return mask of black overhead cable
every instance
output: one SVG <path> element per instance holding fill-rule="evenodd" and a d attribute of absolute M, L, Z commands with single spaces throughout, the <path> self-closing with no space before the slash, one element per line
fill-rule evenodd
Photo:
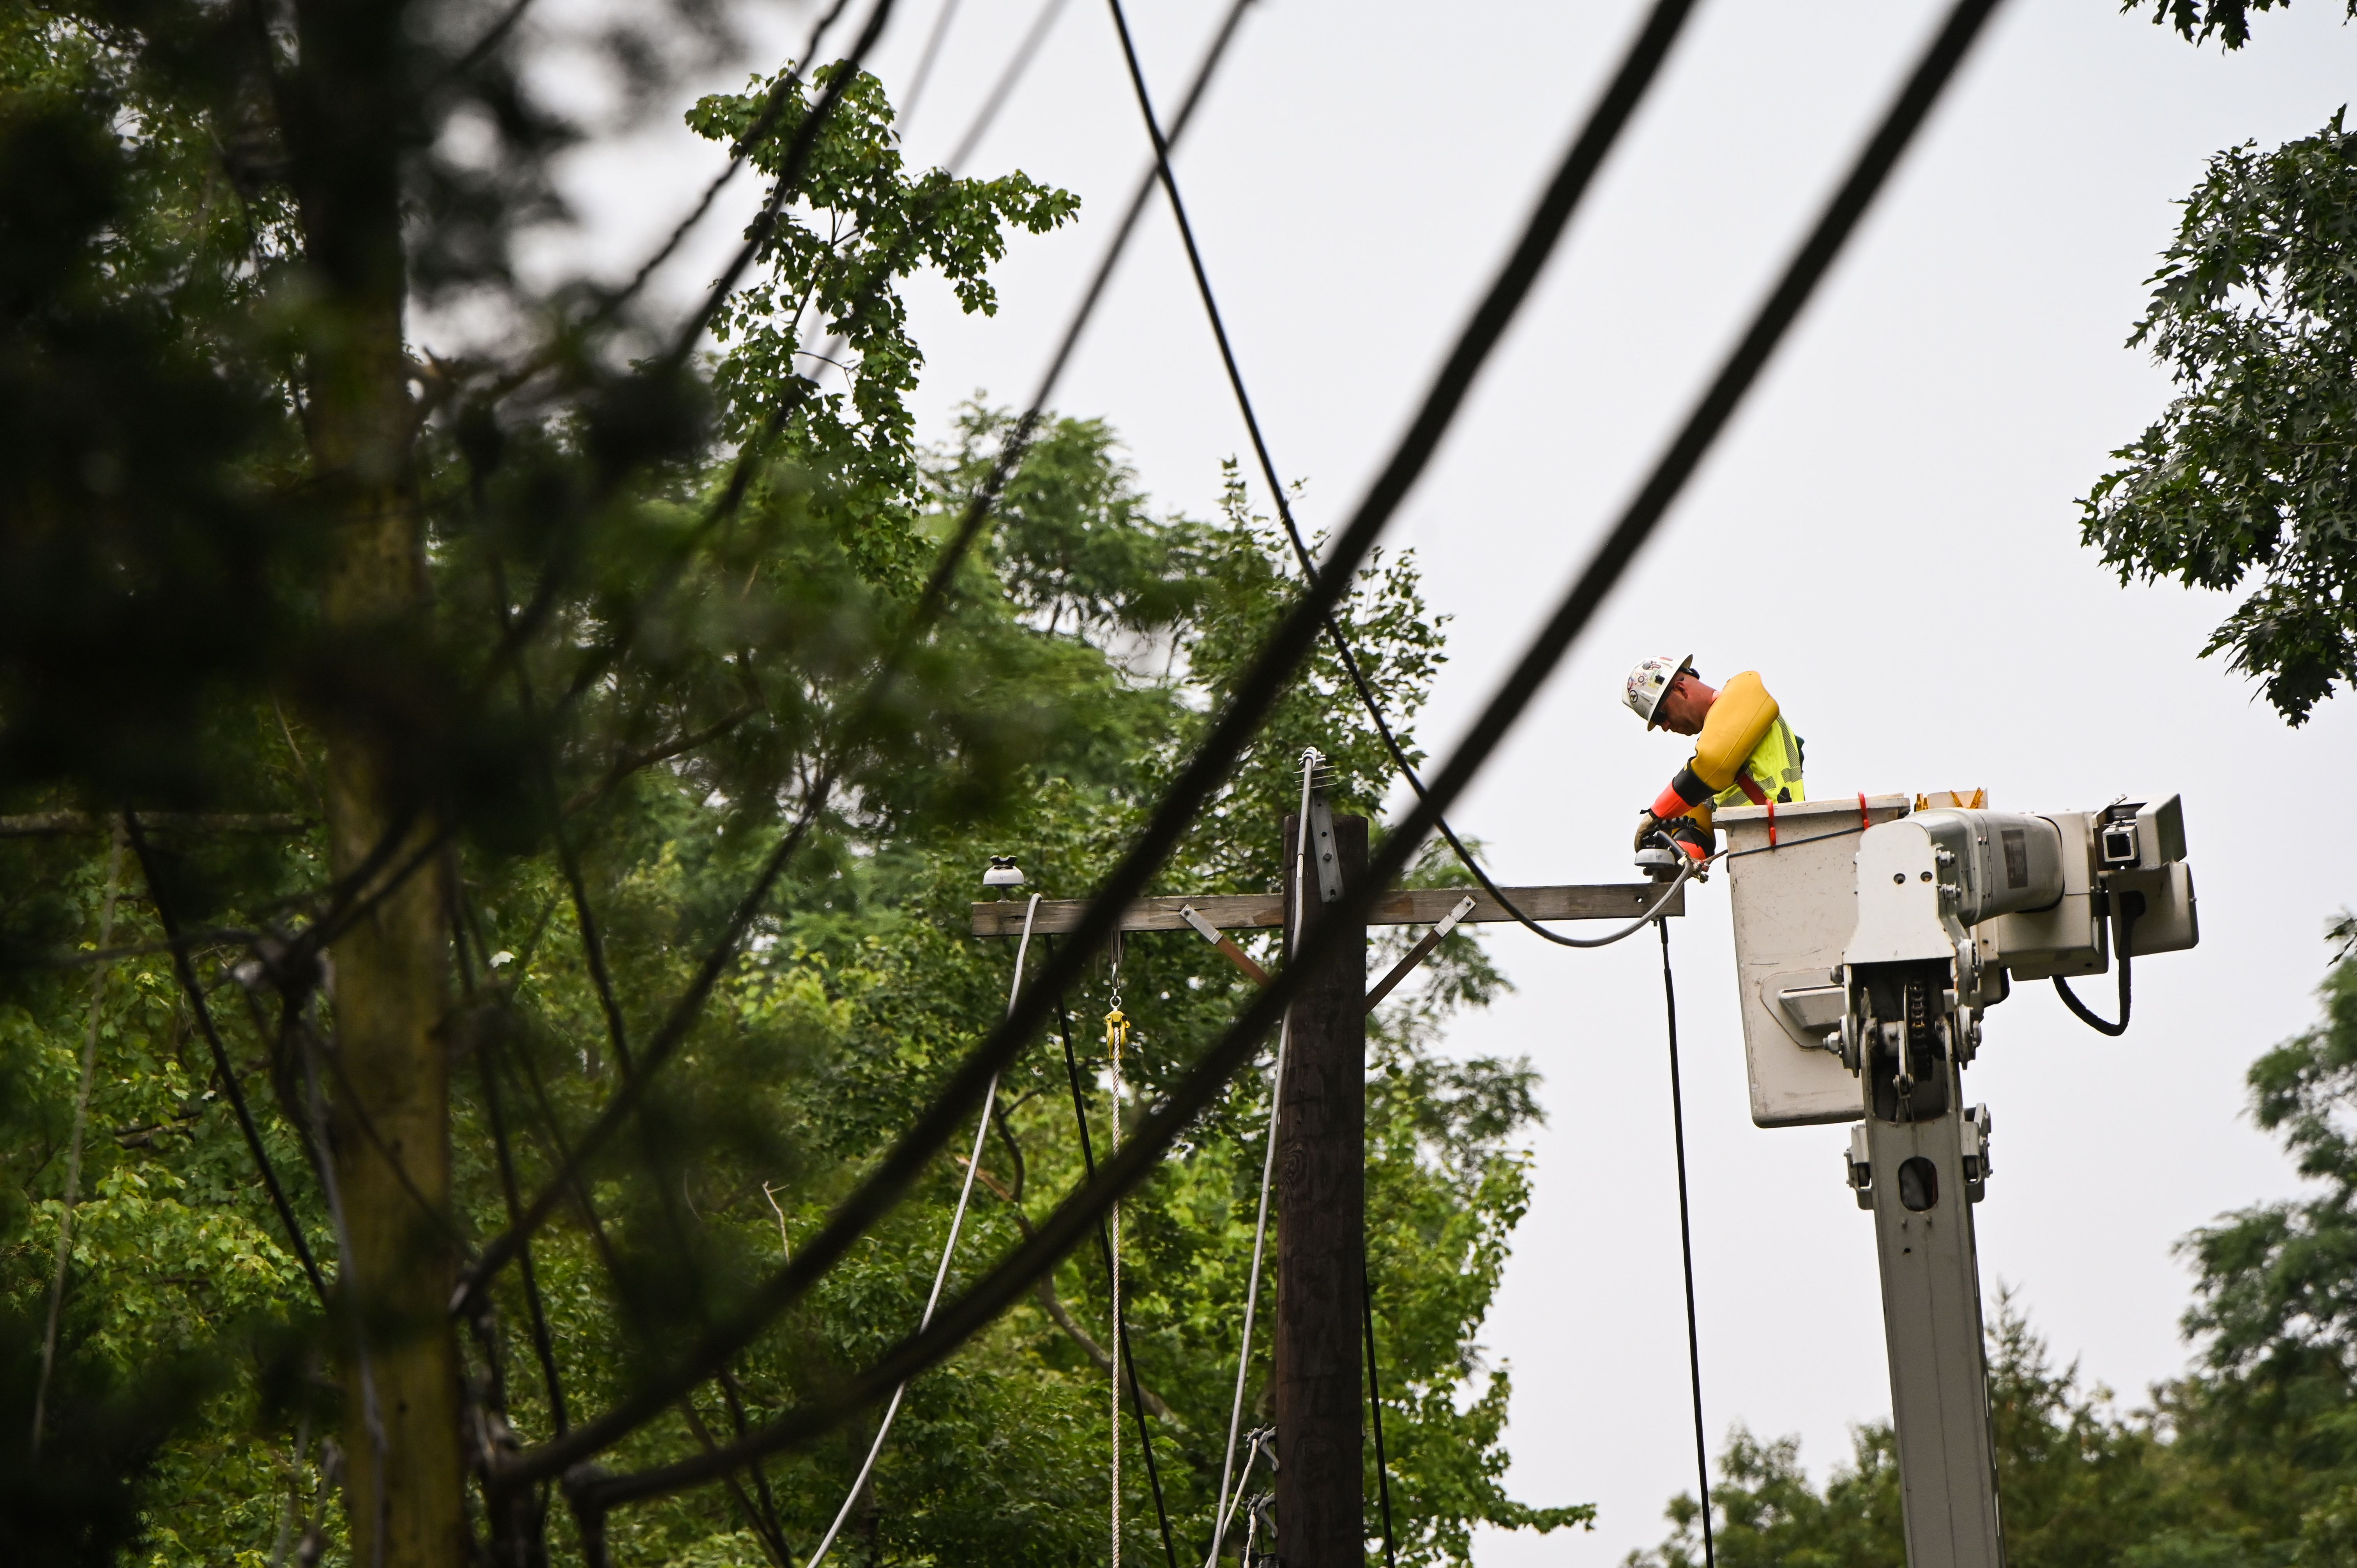
<path fill-rule="evenodd" d="M 745 232 L 745 238 L 670 349 L 658 363 L 664 372 L 675 371 L 684 361 L 744 274 L 769 242 L 789 195 L 795 189 L 815 149 L 817 138 L 843 96 L 859 78 L 863 59 L 880 37 L 890 17 L 896 0 L 877 0 L 866 26 L 810 109 L 782 156 L 768 199 Z M 783 91 L 773 93 L 771 112 L 781 107 L 791 94 Z M 782 88 L 799 87 L 800 66 Z"/>
<path fill-rule="evenodd" d="M 1135 1422 L 1151 1485 L 1168 1568 L 1178 1567 L 1135 1357 L 1128 1337 L 1125 1308 L 1114 1312 L 1114 1330 L 1126 1373 Z M 1069 1014 L 1063 995 L 1057 997 L 1058 1020 L 1084 1165 L 1085 1179 L 1093 1180 L 1096 1169 L 1086 1111 L 1086 1101 L 1071 1037 Z M 1096 1231 L 1108 1280 L 1114 1269 L 1110 1236 L 1101 1219 Z M 1053 949 L 1052 937 L 1044 937 L 1050 953 Z"/>
<path fill-rule="evenodd" d="M 738 911 L 701 966 L 697 981 L 647 1047 L 646 1074 L 626 1079 L 622 1089 L 576 1145 L 576 1156 L 586 1160 L 636 1108 L 640 1082 L 660 1065 L 698 1012 L 718 967 L 734 949 L 758 902 L 764 897 L 821 808 L 834 781 L 832 769 L 823 769 L 805 811 L 768 859 Z M 806 163 L 819 130 L 858 70 L 861 59 L 878 36 L 894 0 L 879 0 L 866 27 L 824 92 L 797 130 L 757 228 L 770 222 Z M 463 1307 L 542 1223 L 558 1200 L 565 1173 L 560 1173 L 488 1247 L 463 1282 L 457 1303 Z M 1019 447 L 1013 443 L 969 513 L 963 532 L 949 544 L 920 600 L 911 626 L 920 629 L 944 597 L 956 566 L 996 498 L 996 487 L 1019 457 Z M 1125 244 L 1150 186 L 1143 188 L 1074 319 L 1040 392 L 1042 404 L 1073 348 Z M 1046 15 L 1018 48 L 1017 55 L 969 132 L 970 139 L 985 131 L 1045 35 Z M 721 496 L 705 521 L 707 526 L 731 513 L 749 486 L 759 440 L 745 444 Z M 1191 113 L 1234 31 L 1245 0 L 1237 1 L 1189 94 L 1186 112 Z M 521 617 L 503 617 L 502 650 L 512 648 L 547 606 L 547 583 Z M 599 993 L 619 1049 L 623 1049 L 619 1015 L 606 986 Z M 593 658 L 562 701 L 568 702 L 587 687 L 604 660 Z M 725 282 L 738 275 L 759 242 L 758 234 L 740 250 Z M 785 90 L 800 81 L 799 68 L 791 80 L 774 92 L 765 120 L 783 102 Z M 780 423 L 791 402 L 770 411 L 763 434 Z M 587 933 L 594 923 L 586 898 L 576 899 Z M 871 699 L 889 677 L 898 650 L 871 691 Z M 716 289 L 697 319 L 707 319 L 721 293 Z M 388 885 L 396 885 L 422 863 L 423 854 Z M 840 0 L 820 25 L 821 33 L 841 9 Z M 748 141 L 741 139 L 731 158 L 741 157 Z M 597 967 L 595 935 L 589 935 L 594 970 Z M 886 267 L 877 276 L 878 290 L 892 273 Z M 1026 431 L 1039 417 L 1036 406 L 1026 421 Z M 429 851 L 448 835 L 446 826 Z M 386 852 L 393 841 L 390 834 L 378 852 Z"/>
<path fill-rule="evenodd" d="M 814 25 L 801 56 L 773 90 L 761 113 L 731 145 L 728 164 L 708 184 L 694 208 L 678 221 L 666 240 L 643 262 L 627 285 L 600 301 L 589 319 L 593 323 L 608 319 L 639 293 L 708 213 L 719 193 L 748 161 L 753 149 L 768 137 L 790 96 L 797 91 L 824 36 L 844 11 L 848 0 L 836 0 Z M 814 137 L 825 115 L 820 114 L 797 132 Z M 790 148 L 785 166 L 797 165 L 797 153 Z"/>
<path fill-rule="evenodd" d="M 1661 943 L 1667 1029 L 1668 1056 L 1675 1158 L 1694 1430 L 1703 1534 L 1706 1552 L 1706 1568 L 1715 1568 L 1715 1546 L 1698 1344 L 1698 1330 L 1685 1153 L 1675 1001 L 1666 918 L 1656 918 Z"/>
<path fill-rule="evenodd" d="M 968 127 L 942 166 L 949 172 L 956 175 L 975 149 L 1037 54 L 1068 0 L 1043 0 L 1041 7 Z"/>
<path fill-rule="evenodd" d="M 196 1016 L 243 1137 L 297 1259 L 319 1301 L 326 1302 L 325 1284 L 253 1120 L 233 1063 L 225 1047 L 195 973 L 150 846 L 135 812 L 125 811 L 122 818 L 171 951 L 176 975 Z"/>
<path fill-rule="evenodd" d="M 1291 509 L 1286 486 L 1280 479 L 1242 374 L 1169 161 L 1168 145 L 1158 125 L 1121 0 L 1109 0 L 1138 105 L 1154 148 L 1157 172 L 1168 197 L 1222 360 L 1266 487 L 1306 578 L 1316 578 L 1316 563 Z M 1343 632 L 1338 614 L 1329 611 L 1323 626 L 1360 699 L 1401 775 L 1420 800 L 1425 786 L 1386 720 L 1381 703 Z M 1544 929 L 1518 908 L 1472 856 L 1444 816 L 1435 816 L 1435 826 L 1456 855 L 1484 889 L 1516 922 L 1551 943 L 1577 947 L 1587 945 Z"/>
<path fill-rule="evenodd" d="M 912 617 L 911 628 L 871 682 L 858 717 L 873 712 L 888 686 L 900 654 L 944 601 L 963 554 L 980 532 L 1097 303 L 1152 188 L 1152 175 L 1144 180 L 1071 320 L 1031 405 L 942 553 Z M 663 1027 L 644 1046 L 642 1070 L 619 1091 L 576 1144 L 575 1159 L 587 1160 L 636 1109 L 646 1084 L 693 1022 L 711 984 L 833 786 L 832 763 L 820 773 L 802 818 L 770 854 L 723 934 L 705 955 L 695 986 L 676 1004 Z M 558 1198 L 562 1173 L 528 1203 L 522 1222 L 487 1244 L 474 1271 L 464 1283 L 469 1295 L 510 1260 L 518 1242 L 544 1221 Z M 899 1152 L 905 1161 L 874 1174 L 861 1194 L 892 1191 L 894 1202 L 930 1155 L 914 1147 L 937 1115 L 961 1115 L 937 1103 Z M 1170 134 L 1177 137 L 1196 108 L 1232 39 L 1248 0 L 1236 0 L 1204 59 Z M 814 1240 L 820 1255 L 832 1261 L 834 1232 L 829 1229 Z M 741 456 L 731 483 L 749 482 L 747 460 Z M 980 1100 L 985 1079 L 978 1079 L 962 1105 Z M 1031 1010 L 1027 1022 L 1036 1027 L 1042 1015 Z"/>
<path fill-rule="evenodd" d="M 1368 875 L 1305 940 L 1304 948 L 1146 1117 L 1118 1155 L 943 1312 L 821 1400 L 790 1409 L 730 1450 L 579 1483 L 579 1493 L 600 1509 L 669 1494 L 707 1480 L 748 1454 L 775 1452 L 824 1434 L 899 1383 L 932 1367 L 998 1315 L 1083 1239 L 1087 1228 L 1155 1168 L 1167 1148 L 1215 1101 L 1230 1076 L 1249 1059 L 1319 960 L 1329 955 L 1405 863 L 1433 819 L 1469 784 L 1661 521 L 1826 273 L 1995 8 L 1997 0 L 1958 0 L 1810 234 L 1646 481 L 1419 802 L 1372 858 Z M 1447 428 L 1472 372 L 1498 340 L 1575 203 L 1569 169 L 1559 174 L 1523 243 L 1482 306 L 1413 429 L 1339 544 L 1327 574 L 1279 627 L 1200 750 L 1172 784 L 1154 820 L 1082 916 L 1071 948 L 1046 967 L 1033 993 L 1068 983 L 1160 863 L 1243 735 L 1250 735 L 1316 634 L 1317 622 Z M 1040 1021 L 1045 1003 L 1013 1008 L 814 1240 L 820 1255 L 756 1287 L 748 1311 L 609 1414 L 502 1467 L 514 1482 L 560 1471 L 638 1425 L 637 1407 L 759 1330 L 840 1256 L 907 1186 L 906 1169 L 925 1164 L 955 1117 Z"/>
<path fill-rule="evenodd" d="M 640 1331 L 651 1334 L 654 1326 L 646 1319 L 644 1309 L 632 1292 L 608 1231 L 597 1208 L 587 1181 L 576 1171 L 569 1189 L 611 1283 L 619 1308 L 636 1320 Z M 781 1568 L 793 1568 L 795 1554 L 787 1547 L 764 1469 L 757 1459 L 746 1466 L 755 1476 L 761 1503 L 769 1509 L 768 1516 L 745 1491 L 733 1466 L 719 1477 L 757 1536 Z M 565 1137 L 552 1100 L 530 1054 L 510 1043 L 505 1054 L 511 1070 L 517 1070 L 539 1112 L 544 1133 L 560 1167 L 570 1162 Z M 682 1389 L 673 1403 L 708 1454 L 717 1449 L 695 1408 L 691 1390 Z M 729 1376 L 725 1361 L 714 1377 L 723 1380 Z M 741 1440 L 744 1430 L 740 1415 L 737 1427 Z"/>
<path fill-rule="evenodd" d="M 895 119 L 904 138 L 908 124 L 913 118 L 959 5 L 960 0 L 943 0 L 930 31 Z"/>
<path fill-rule="evenodd" d="M 520 1251 L 519 1270 L 526 1302 L 535 1358 L 541 1370 L 554 1433 L 569 1430 L 570 1419 L 534 1263 L 528 1244 Z M 521 1210 L 521 1199 L 508 1129 L 487 1042 L 475 1048 L 495 1154 L 495 1160 L 510 1225 L 514 1225 Z M 479 993 L 476 973 L 469 950 L 469 937 L 478 951 L 484 949 L 479 929 L 474 927 L 455 875 L 450 877 L 450 918 L 455 939 L 453 945 L 459 966 L 463 994 L 471 1001 Z"/>
<path fill-rule="evenodd" d="M 1232 768 L 1316 639 L 1320 623 L 1433 456 L 1485 361 L 1497 347 L 1602 161 L 1650 82 L 1691 7 L 1691 0 L 1660 0 L 1598 105 L 1573 143 L 1384 467 L 1335 545 L 1330 562 L 1278 624 L 1138 834 L 1081 916 L 1071 946 L 1059 954 L 788 1267 L 759 1284 L 733 1320 L 595 1421 L 510 1461 L 505 1473 L 520 1480 L 564 1471 L 651 1418 L 669 1386 L 704 1361 L 733 1352 L 800 1296 L 908 1192 L 910 1183 L 1045 1016 L 1042 996 L 1070 986 Z M 1296 983 L 1282 974 L 1141 1126 L 1145 1134 L 1060 1207 L 1047 1227 L 891 1358 L 921 1371 L 980 1325 L 974 1314 L 999 1310 L 1007 1280 L 1025 1289 L 1041 1260 L 1060 1259 L 1114 1195 L 1133 1185 L 1177 1133 L 1173 1114 L 1200 1112 L 1256 1045 Z M 1641 498 L 1575 590 L 1575 611 L 1532 652 L 1541 676 L 1567 641 L 1648 533 L 1709 441 L 1689 453 L 1679 447 L 1663 464 L 1668 485 Z M 1510 687 L 1427 799 L 1452 800 L 1531 696 L 1530 686 Z M 609 1505 L 698 1483 L 715 1473 L 711 1457 L 583 1483 Z M 1367 887 L 1378 886 L 1429 825 L 1411 816 L 1409 837 L 1386 843 Z M 865 1380 L 853 1380 L 813 1418 L 831 1423 L 870 1398 Z M 798 1410 L 755 1434 L 764 1452 L 799 1435 Z M 1362 910 L 1374 894 L 1345 894 L 1345 906 Z M 1707 422 L 1713 435 L 1733 403 Z"/>

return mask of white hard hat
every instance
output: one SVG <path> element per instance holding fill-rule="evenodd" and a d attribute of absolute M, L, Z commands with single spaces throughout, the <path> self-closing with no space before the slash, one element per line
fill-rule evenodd
<path fill-rule="evenodd" d="M 1680 660 L 1662 655 L 1646 659 L 1634 667 L 1627 678 L 1624 695 L 1627 705 L 1644 721 L 1649 728 L 1653 727 L 1661 703 L 1678 676 L 1692 670 L 1693 656 L 1689 654 Z"/>

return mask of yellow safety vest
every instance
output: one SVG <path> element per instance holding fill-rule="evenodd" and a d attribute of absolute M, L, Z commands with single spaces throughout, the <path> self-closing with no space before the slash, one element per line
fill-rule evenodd
<path fill-rule="evenodd" d="M 1731 807 L 1772 801 L 1781 805 L 1806 800 L 1803 783 L 1803 743 L 1780 714 L 1746 760 L 1734 783 L 1713 797 L 1716 806 Z M 1747 786 L 1757 787 L 1757 796 Z"/>

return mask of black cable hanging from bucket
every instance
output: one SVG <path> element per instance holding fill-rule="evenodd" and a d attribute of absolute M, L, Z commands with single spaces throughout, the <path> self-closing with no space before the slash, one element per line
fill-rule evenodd
<path fill-rule="evenodd" d="M 1156 1505 L 1159 1528 L 1168 1568 L 1178 1568 L 1164 1494 L 1136 1369 L 1136 1361 L 1128 1341 L 1125 1314 L 1115 1314 L 1114 1332 L 1125 1369 L 1134 1417 Z M 1058 1021 L 1087 1178 L 1093 1181 L 1096 1170 L 1085 1107 L 1085 1099 L 1071 1039 L 1069 1011 L 1060 993 L 1057 1001 Z M 1110 1239 L 1102 1220 L 1097 1228 L 1102 1258 L 1110 1279 L 1113 1264 Z M 1052 954 L 1052 937 L 1043 937 Z"/>
<path fill-rule="evenodd" d="M 1715 1568 L 1715 1547 L 1699 1362 L 1698 1336 L 1686 1164 L 1684 1136 L 1676 1012 L 1666 918 L 1657 918 L 1662 950 L 1674 1144 L 1676 1159 L 1679 1212 L 1695 1450 L 1706 1568 Z"/>
<path fill-rule="evenodd" d="M 2072 991 L 2063 976 L 2052 975 L 2053 986 L 2070 1011 L 2082 1022 L 2107 1036 L 2116 1037 L 2124 1034 L 2130 1020 L 2132 994 L 2131 988 L 2131 953 L 2133 927 L 2145 909 L 2144 894 L 2133 891 L 2117 894 L 2118 908 L 2114 918 L 2117 931 L 2116 945 L 2120 961 L 2118 986 L 2118 1022 L 2106 1022 L 2093 1013 Z"/>

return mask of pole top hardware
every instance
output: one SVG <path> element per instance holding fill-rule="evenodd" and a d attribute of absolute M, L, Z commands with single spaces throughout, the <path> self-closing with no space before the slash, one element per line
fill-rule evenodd
<path fill-rule="evenodd" d="M 990 865 L 983 878 L 984 886 L 1001 889 L 1021 886 L 1026 884 L 1026 877 L 1017 863 L 1016 857 L 1009 855 L 995 855 L 990 857 Z"/>

